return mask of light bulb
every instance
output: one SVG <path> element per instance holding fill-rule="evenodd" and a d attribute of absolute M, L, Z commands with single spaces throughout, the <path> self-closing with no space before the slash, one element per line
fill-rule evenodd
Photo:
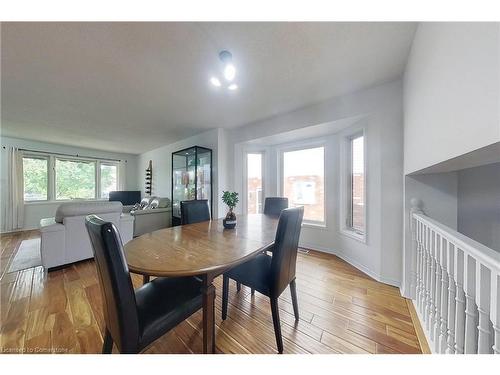
<path fill-rule="evenodd" d="M 236 71 L 235 67 L 231 64 L 227 64 L 225 67 L 224 72 L 224 77 L 227 79 L 225 80 L 232 81 L 235 77 Z"/>
<path fill-rule="evenodd" d="M 221 85 L 221 83 L 219 79 L 215 77 L 211 77 L 210 81 L 212 85 L 216 87 L 220 87 Z"/>
<path fill-rule="evenodd" d="M 228 88 L 229 90 L 234 91 L 238 89 L 238 85 L 237 85 L 233 83 L 234 84 L 229 85 Z"/>

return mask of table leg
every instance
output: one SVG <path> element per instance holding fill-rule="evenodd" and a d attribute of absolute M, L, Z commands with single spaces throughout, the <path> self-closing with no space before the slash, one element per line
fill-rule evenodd
<path fill-rule="evenodd" d="M 203 353 L 215 354 L 215 288 L 212 282 L 213 281 L 213 277 L 209 275 L 205 275 L 203 278 L 203 285 L 202 289 L 203 295 Z"/>

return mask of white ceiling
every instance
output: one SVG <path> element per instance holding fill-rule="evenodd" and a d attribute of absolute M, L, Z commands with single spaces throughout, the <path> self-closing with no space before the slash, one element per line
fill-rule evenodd
<path fill-rule="evenodd" d="M 2 135 L 114 151 L 138 153 L 217 127 L 233 128 L 326 99 L 399 77 L 403 73 L 416 25 L 411 23 L 3 23 L 1 33 Z M 218 91 L 208 83 L 209 76 L 220 69 L 218 52 L 223 49 L 231 50 L 237 70 L 237 79 L 240 89 L 236 92 Z"/>

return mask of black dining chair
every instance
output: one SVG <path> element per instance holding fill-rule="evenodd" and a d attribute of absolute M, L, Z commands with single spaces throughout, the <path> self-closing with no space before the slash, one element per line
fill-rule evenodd
<path fill-rule="evenodd" d="M 94 215 L 88 215 L 86 219 L 86 226 L 92 244 L 104 307 L 105 332 L 102 353 L 112 353 L 113 342 L 120 353 L 138 353 L 201 308 L 202 304 L 201 282 L 193 277 L 165 278 L 157 278 L 134 291 L 130 275 L 124 255 L 120 236 L 114 224 L 105 221 Z"/>
<path fill-rule="evenodd" d="M 274 329 L 279 353 L 283 353 L 283 346 L 278 305 L 278 298 L 289 284 L 290 288 L 295 319 L 299 320 L 299 313 L 297 299 L 295 277 L 297 252 L 303 214 L 303 207 L 284 209 L 280 216 L 274 243 L 270 245 L 273 249 L 272 256 L 262 253 L 250 260 L 230 270 L 223 275 L 222 317 L 224 321 L 227 316 L 228 305 L 229 279 L 250 287 L 269 297 L 271 306 Z"/>
<path fill-rule="evenodd" d="M 288 198 L 284 197 L 267 197 L 266 199 L 265 197 L 264 208 L 264 214 L 268 215 L 272 215 L 279 216 L 282 210 L 288 208 Z"/>
<path fill-rule="evenodd" d="M 210 220 L 210 211 L 209 207 L 208 200 L 204 199 L 205 200 L 198 200 L 182 201 L 180 202 L 181 212 L 181 225 L 197 223 Z"/>

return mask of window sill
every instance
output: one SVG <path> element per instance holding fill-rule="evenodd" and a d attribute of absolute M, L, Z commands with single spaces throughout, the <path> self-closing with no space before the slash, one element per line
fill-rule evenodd
<path fill-rule="evenodd" d="M 319 223 L 303 222 L 302 227 L 310 228 L 314 229 L 327 230 L 327 227 L 325 223 Z"/>
<path fill-rule="evenodd" d="M 59 204 L 67 202 L 89 202 L 87 201 L 94 202 L 106 202 L 109 200 L 107 199 L 76 199 L 74 200 L 60 200 L 40 201 L 32 201 L 24 202 L 25 207 L 26 206 L 37 205 L 48 205 Z"/>
<path fill-rule="evenodd" d="M 360 234 L 354 231 L 347 228 L 341 228 L 340 233 L 345 236 L 358 241 L 362 243 L 366 244 L 366 233 L 364 234 Z"/>

